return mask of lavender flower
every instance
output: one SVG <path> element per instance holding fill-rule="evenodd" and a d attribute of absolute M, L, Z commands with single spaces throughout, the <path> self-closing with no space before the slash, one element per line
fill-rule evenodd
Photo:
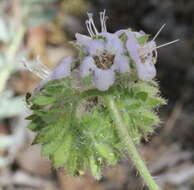
<path fill-rule="evenodd" d="M 80 76 L 85 77 L 91 74 L 93 75 L 93 81 L 97 89 L 103 91 L 108 90 L 110 86 L 114 84 L 115 78 L 115 70 L 121 73 L 130 72 L 129 61 L 129 57 L 124 54 L 124 48 L 122 42 L 116 34 L 108 33 L 106 27 L 106 20 L 105 11 L 100 13 L 101 32 L 99 33 L 94 23 L 93 18 L 91 13 L 87 13 L 89 18 L 86 22 L 86 24 L 90 37 L 77 33 L 76 36 L 76 40 L 79 45 L 83 46 L 85 50 L 87 55 L 82 61 L 80 65 Z"/>
<path fill-rule="evenodd" d="M 146 35 L 143 31 L 137 32 L 129 30 L 120 30 L 114 33 L 107 32 L 106 24 L 107 18 L 104 11 L 100 13 L 101 32 L 99 32 L 96 27 L 94 23 L 93 16 L 91 13 L 88 13 L 88 20 L 86 20 L 86 26 L 90 36 L 83 35 L 78 33 L 75 34 L 76 40 L 76 45 L 78 45 L 80 51 L 79 58 L 76 60 L 80 62 L 79 67 L 79 75 L 83 78 L 88 76 L 92 76 L 93 83 L 98 90 L 105 91 L 109 89 L 113 85 L 115 81 L 115 75 L 118 73 L 130 73 L 130 66 L 132 62 L 134 62 L 137 75 L 140 80 L 146 81 L 150 81 L 156 76 L 156 72 L 155 63 L 157 59 L 157 49 L 164 46 L 168 45 L 179 40 L 177 40 L 158 46 L 156 46 L 155 40 L 165 25 L 162 26 L 154 37 L 151 41 L 147 41 Z M 40 62 L 39 58 L 37 58 L 36 63 L 31 65 L 25 60 L 23 62 L 27 68 L 38 76 L 43 79 L 38 85 L 37 89 L 41 88 L 45 83 L 51 80 L 59 79 L 70 76 L 71 63 L 73 62 L 73 57 L 66 57 L 52 72 Z M 144 40 L 146 39 L 143 43 L 138 40 L 143 37 Z"/>
<path fill-rule="evenodd" d="M 120 35 L 125 34 L 127 38 L 126 45 L 126 47 L 132 60 L 134 61 L 139 79 L 146 81 L 152 80 L 156 75 L 156 70 L 155 65 L 157 58 L 157 49 L 161 47 L 165 46 L 178 41 L 179 40 L 175 40 L 171 42 L 158 46 L 156 46 L 156 44 L 155 40 L 164 27 L 166 25 L 164 24 L 159 30 L 156 34 L 152 40 L 142 44 L 138 43 L 138 42 L 137 38 L 141 37 L 145 35 L 147 35 L 142 31 L 138 32 L 134 32 L 129 30 L 120 30 L 115 33 L 119 36 L 122 36 Z"/>
<path fill-rule="evenodd" d="M 134 32 L 130 31 L 128 31 L 127 34 L 127 41 L 126 46 L 129 53 L 133 61 L 135 62 L 138 75 L 138 76 L 141 80 L 148 81 L 154 78 L 156 74 L 156 70 L 154 65 L 156 60 L 156 59 L 153 54 L 153 50 L 155 50 L 156 45 L 154 41 L 149 42 L 144 45 L 143 46 L 139 44 L 137 40 Z"/>

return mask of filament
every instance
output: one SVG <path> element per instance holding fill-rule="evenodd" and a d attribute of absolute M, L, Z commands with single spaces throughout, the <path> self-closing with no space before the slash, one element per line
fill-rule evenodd
<path fill-rule="evenodd" d="M 86 20 L 86 23 L 85 21 L 87 29 L 91 37 L 93 37 L 95 35 L 92 30 L 91 25 L 89 21 L 90 20 Z"/>
<path fill-rule="evenodd" d="M 105 16 L 106 12 L 106 10 L 102 11 L 104 12 L 100 12 L 100 16 L 101 30 L 103 32 L 107 32 L 106 23 L 107 18 L 109 17 Z"/>
<path fill-rule="evenodd" d="M 40 58 L 38 57 L 37 56 L 36 61 L 35 63 L 28 63 L 26 59 L 23 59 L 22 62 L 25 68 L 26 68 L 31 72 L 37 75 L 39 78 L 44 79 L 45 79 L 50 75 L 51 71 L 48 69 L 50 68 L 48 68 L 40 62 Z"/>
<path fill-rule="evenodd" d="M 94 23 L 93 18 L 93 14 L 91 13 L 87 13 L 88 15 L 89 20 L 88 20 L 90 24 L 90 27 L 93 33 L 93 30 L 95 34 L 98 35 L 98 31 Z M 93 29 L 92 30 L 92 28 L 93 28 Z"/>
<path fill-rule="evenodd" d="M 163 44 L 156 47 L 156 49 L 169 45 L 178 41 L 180 40 L 178 39 L 175 40 L 164 44 Z"/>
<path fill-rule="evenodd" d="M 156 34 L 152 40 L 153 41 L 157 38 L 160 33 L 165 26 L 167 24 L 163 24 Z"/>

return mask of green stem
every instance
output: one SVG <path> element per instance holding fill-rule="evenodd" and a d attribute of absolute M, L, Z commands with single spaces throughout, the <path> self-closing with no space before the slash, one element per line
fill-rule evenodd
<path fill-rule="evenodd" d="M 110 95 L 108 95 L 104 97 L 104 98 L 108 108 L 111 113 L 116 126 L 115 126 L 117 130 L 120 137 L 126 145 L 132 161 L 135 165 L 137 169 L 147 185 L 150 189 L 151 190 L 158 190 L 160 189 L 153 179 L 144 162 L 138 152 L 130 136 L 129 136 L 127 128 L 118 110 L 113 97 Z"/>

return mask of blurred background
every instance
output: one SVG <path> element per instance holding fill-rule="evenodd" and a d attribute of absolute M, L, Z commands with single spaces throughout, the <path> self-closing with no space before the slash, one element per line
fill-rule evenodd
<path fill-rule="evenodd" d="M 194 5 L 194 0 L 130 0 L 126 1 L 108 0 L 0 0 L 0 190 L 106 190 L 147 190 L 129 159 L 122 160 L 117 166 L 104 169 L 103 178 L 99 181 L 94 180 L 89 173 L 81 177 L 68 177 L 64 171 L 56 171 L 47 159 L 41 157 L 39 146 L 30 145 L 35 134 L 26 129 L 28 123 L 24 118 L 30 113 L 25 104 L 25 94 L 32 91 L 39 79 L 24 69 L 20 62 L 23 57 L 27 57 L 32 60 L 39 54 L 44 64 L 51 68 L 55 67 L 64 56 L 77 54 L 69 42 L 75 39 L 75 32 L 87 34 L 85 24 L 86 12 L 93 12 L 98 26 L 99 11 L 106 9 L 109 19 L 107 23 L 108 31 L 113 32 L 120 29 L 131 28 L 138 31 L 143 30 L 153 36 L 163 24 L 167 24 L 157 39 L 157 45 L 177 39 L 181 39 L 177 43 L 158 50 L 159 58 L 157 64 L 157 78 L 160 84 L 162 94 L 168 101 L 168 105 L 158 109 L 163 122 L 160 128 L 150 137 L 147 143 L 144 139 L 138 148 L 156 181 L 160 185 L 162 190 L 194 190 L 194 60 L 194 52 L 192 48 L 194 41 L 193 33 Z"/>

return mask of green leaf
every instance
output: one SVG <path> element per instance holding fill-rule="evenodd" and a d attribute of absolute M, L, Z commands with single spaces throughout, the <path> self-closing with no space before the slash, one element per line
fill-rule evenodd
<path fill-rule="evenodd" d="M 72 143 L 72 138 L 69 134 L 64 140 L 64 141 L 57 149 L 54 154 L 53 161 L 54 159 L 54 163 L 56 167 L 59 167 L 65 164 L 65 163 L 68 159 L 70 153 L 71 155 L 71 150 L 70 150 Z"/>
<path fill-rule="evenodd" d="M 92 79 L 93 79 L 92 75 L 90 75 L 88 76 L 83 78 L 84 85 L 85 84 L 87 85 L 92 84 Z"/>
<path fill-rule="evenodd" d="M 144 34 L 146 35 L 143 35 L 137 38 L 139 44 L 144 45 L 148 40 L 150 35 Z"/>
<path fill-rule="evenodd" d="M 37 115 L 33 114 L 25 118 L 27 120 L 35 120 L 37 117 Z"/>
<path fill-rule="evenodd" d="M 73 152 L 72 150 L 70 155 L 69 153 L 69 158 L 67 162 L 67 172 L 71 175 L 73 176 L 78 174 L 77 167 L 77 158 L 78 158 L 76 153 L 75 148 Z"/>
<path fill-rule="evenodd" d="M 109 146 L 105 144 L 100 143 L 96 143 L 95 146 L 100 155 L 106 159 L 110 164 L 115 164 L 116 162 L 117 161 L 113 152 Z"/>
<path fill-rule="evenodd" d="M 145 102 L 147 100 L 148 94 L 148 93 L 141 91 L 143 92 L 138 92 L 135 96 L 136 98 L 141 100 Z"/>
<path fill-rule="evenodd" d="M 160 121 L 158 117 L 154 112 L 146 110 L 143 111 L 143 108 L 141 112 L 139 112 L 139 118 L 140 116 L 141 118 L 140 120 L 137 115 L 136 118 L 135 117 L 137 123 L 143 125 L 152 125 L 156 124 Z"/>
<path fill-rule="evenodd" d="M 133 111 L 136 109 L 139 109 L 142 105 L 143 104 L 139 101 L 134 100 L 128 101 L 126 103 L 126 107 L 129 112 L 130 110 Z"/>
<path fill-rule="evenodd" d="M 33 131 L 37 129 L 38 127 L 38 126 L 35 122 L 31 122 L 28 126 L 28 130 L 29 129 Z"/>
<path fill-rule="evenodd" d="M 94 177 L 95 175 L 95 178 L 99 180 L 101 177 L 101 171 L 98 164 L 97 163 L 93 156 L 91 156 L 89 160 L 90 164 L 90 168 L 93 175 Z"/>
<path fill-rule="evenodd" d="M 43 144 L 41 154 L 43 156 L 48 156 L 53 154 L 60 145 L 60 142 L 59 141 L 51 140 L 51 142 L 46 144 Z"/>
<path fill-rule="evenodd" d="M 147 104 L 146 102 L 147 106 L 152 107 L 156 107 L 161 105 L 165 105 L 166 103 L 167 102 L 163 99 L 159 97 L 149 97 L 147 100 Z"/>
<path fill-rule="evenodd" d="M 40 106 L 44 105 L 47 105 L 52 104 L 55 100 L 55 98 L 53 97 L 46 96 L 40 95 L 33 98 L 34 99 L 33 102 L 38 105 L 42 105 Z"/>
<path fill-rule="evenodd" d="M 130 82 L 128 75 L 117 75 L 116 82 L 108 91 L 103 92 L 96 89 L 91 89 L 84 91 L 84 88 L 77 88 L 74 82 L 75 79 L 65 79 L 50 81 L 43 86 L 40 91 L 35 94 L 29 99 L 31 107 L 32 115 L 27 118 L 32 121 L 29 127 L 38 134 L 33 143 L 38 143 L 42 145 L 42 156 L 48 156 L 56 167 L 64 167 L 69 175 L 83 174 L 84 170 L 90 169 L 95 178 L 99 179 L 101 176 L 101 171 L 104 166 L 112 164 L 113 165 L 123 158 L 126 146 L 121 140 L 118 133 L 115 128 L 115 124 L 112 119 L 112 115 L 108 110 L 103 100 L 103 96 L 110 94 L 114 97 L 115 102 L 127 126 L 128 132 L 135 143 L 139 143 L 142 137 L 147 137 L 149 133 L 153 132 L 155 127 L 160 121 L 156 113 L 152 112 L 151 110 L 162 103 L 163 99 L 159 97 L 159 92 L 157 83 L 152 81 L 146 82 L 142 81 Z"/>

